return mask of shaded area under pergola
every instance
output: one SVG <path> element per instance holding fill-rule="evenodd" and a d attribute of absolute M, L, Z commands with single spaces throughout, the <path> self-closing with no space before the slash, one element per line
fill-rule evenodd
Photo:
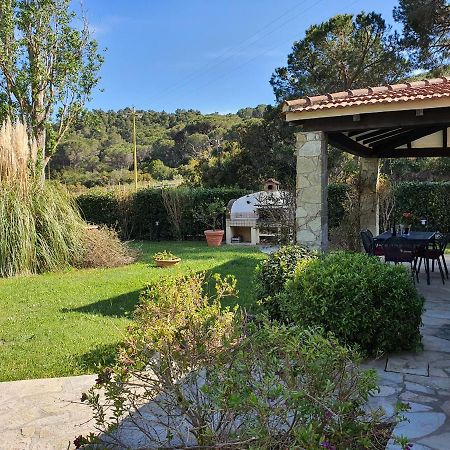
<path fill-rule="evenodd" d="M 326 249 L 328 244 L 327 193 L 327 144 L 361 157 L 360 216 L 360 227 L 370 229 L 374 234 L 378 234 L 378 196 L 376 190 L 378 176 L 379 158 L 432 157 L 450 157 L 449 139 L 450 115 L 450 81 L 447 77 L 409 83 L 354 90 L 288 101 L 282 106 L 286 121 L 298 128 L 296 149 L 297 157 L 297 241 L 312 247 Z"/>

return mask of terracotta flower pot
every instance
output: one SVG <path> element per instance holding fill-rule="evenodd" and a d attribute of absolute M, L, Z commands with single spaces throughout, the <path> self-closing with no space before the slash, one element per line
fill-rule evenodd
<path fill-rule="evenodd" d="M 206 238 L 207 244 L 207 245 L 213 247 L 217 247 L 221 245 L 223 239 L 224 231 L 225 230 L 207 230 L 205 231 L 204 232 Z"/>
<path fill-rule="evenodd" d="M 165 268 L 174 266 L 177 264 L 181 261 L 181 258 L 177 258 L 175 259 L 167 260 L 159 259 L 155 259 L 155 262 L 158 267 L 160 267 Z"/>

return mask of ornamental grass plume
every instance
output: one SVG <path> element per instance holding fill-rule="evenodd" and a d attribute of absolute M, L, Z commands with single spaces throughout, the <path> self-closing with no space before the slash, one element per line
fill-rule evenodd
<path fill-rule="evenodd" d="M 35 170 L 37 159 L 37 147 L 35 141 L 29 138 L 27 131 L 26 125 L 19 121 L 13 123 L 9 118 L 0 126 L 0 184 L 2 185 L 6 182 L 10 182 L 19 183 L 22 188 L 26 188 L 30 179 L 30 172 Z"/>
<path fill-rule="evenodd" d="M 74 260 L 82 254 L 83 244 L 84 223 L 71 197 L 58 185 L 43 182 L 36 174 L 38 148 L 34 141 L 30 139 L 25 125 L 19 121 L 13 123 L 8 118 L 0 127 L 0 276 L 4 277 L 62 269 L 72 264 Z"/>

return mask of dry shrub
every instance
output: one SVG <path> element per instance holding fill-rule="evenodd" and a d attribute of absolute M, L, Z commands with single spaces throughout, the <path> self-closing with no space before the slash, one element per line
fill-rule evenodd
<path fill-rule="evenodd" d="M 380 226 L 382 232 L 391 228 L 391 221 L 395 206 L 395 198 L 393 186 L 391 180 L 385 175 L 380 175 L 377 185 L 377 190 L 379 198 L 380 212 Z"/>
<path fill-rule="evenodd" d="M 106 227 L 87 227 L 84 239 L 84 245 L 85 249 L 82 259 L 77 264 L 78 267 L 87 268 L 110 267 L 117 267 L 131 263 L 135 261 L 138 255 L 137 251 L 130 248 L 126 242 L 122 242 L 115 231 Z"/>
<path fill-rule="evenodd" d="M 360 206 L 358 193 L 356 189 L 352 189 L 345 195 L 347 196 L 343 206 L 344 206 L 345 214 L 338 226 L 330 230 L 329 240 L 331 249 L 336 250 L 359 251 L 361 246 L 359 234 L 360 230 Z"/>

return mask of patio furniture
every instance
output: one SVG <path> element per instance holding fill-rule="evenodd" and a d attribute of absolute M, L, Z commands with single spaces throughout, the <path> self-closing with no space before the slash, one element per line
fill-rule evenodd
<path fill-rule="evenodd" d="M 414 241 L 410 240 L 405 237 L 395 236 L 397 237 L 391 237 L 385 240 L 382 245 L 384 253 L 385 262 L 394 262 L 395 264 L 402 263 L 409 263 L 411 268 L 411 273 L 413 281 L 415 277 L 419 283 L 417 267 L 417 258 L 418 260 L 417 245 Z"/>
<path fill-rule="evenodd" d="M 364 249 L 368 255 L 374 255 L 374 248 L 375 248 L 373 236 L 370 230 L 362 230 L 360 233 L 361 238 Z"/>
<path fill-rule="evenodd" d="M 371 255 L 372 256 L 383 256 L 383 251 L 381 245 L 376 243 L 373 236 L 372 232 L 370 230 L 366 229 L 361 231 L 360 234 L 363 246 L 367 254 Z"/>
<path fill-rule="evenodd" d="M 445 250 L 448 244 L 450 239 L 450 235 L 436 235 L 434 241 L 430 242 L 425 246 L 420 249 L 418 254 L 419 260 L 419 264 L 418 268 L 419 272 L 423 259 L 427 276 L 427 284 L 430 284 L 430 260 L 432 263 L 432 271 L 434 272 L 435 261 L 437 262 L 441 276 L 443 284 L 445 284 L 445 278 L 449 279 L 448 278 L 448 270 L 445 259 Z M 445 269 L 445 275 L 443 274 Z"/>
<path fill-rule="evenodd" d="M 418 253 L 422 249 L 430 245 L 435 239 L 437 233 L 432 231 L 411 231 L 408 236 L 402 235 L 402 238 L 412 242 Z M 387 231 L 374 238 L 375 242 L 379 243 L 383 243 L 388 239 L 392 237 L 392 232 Z M 424 264 L 427 275 L 427 283 L 430 284 L 429 265 L 426 263 Z M 420 263 L 417 270 L 417 275 L 420 271 Z"/>

